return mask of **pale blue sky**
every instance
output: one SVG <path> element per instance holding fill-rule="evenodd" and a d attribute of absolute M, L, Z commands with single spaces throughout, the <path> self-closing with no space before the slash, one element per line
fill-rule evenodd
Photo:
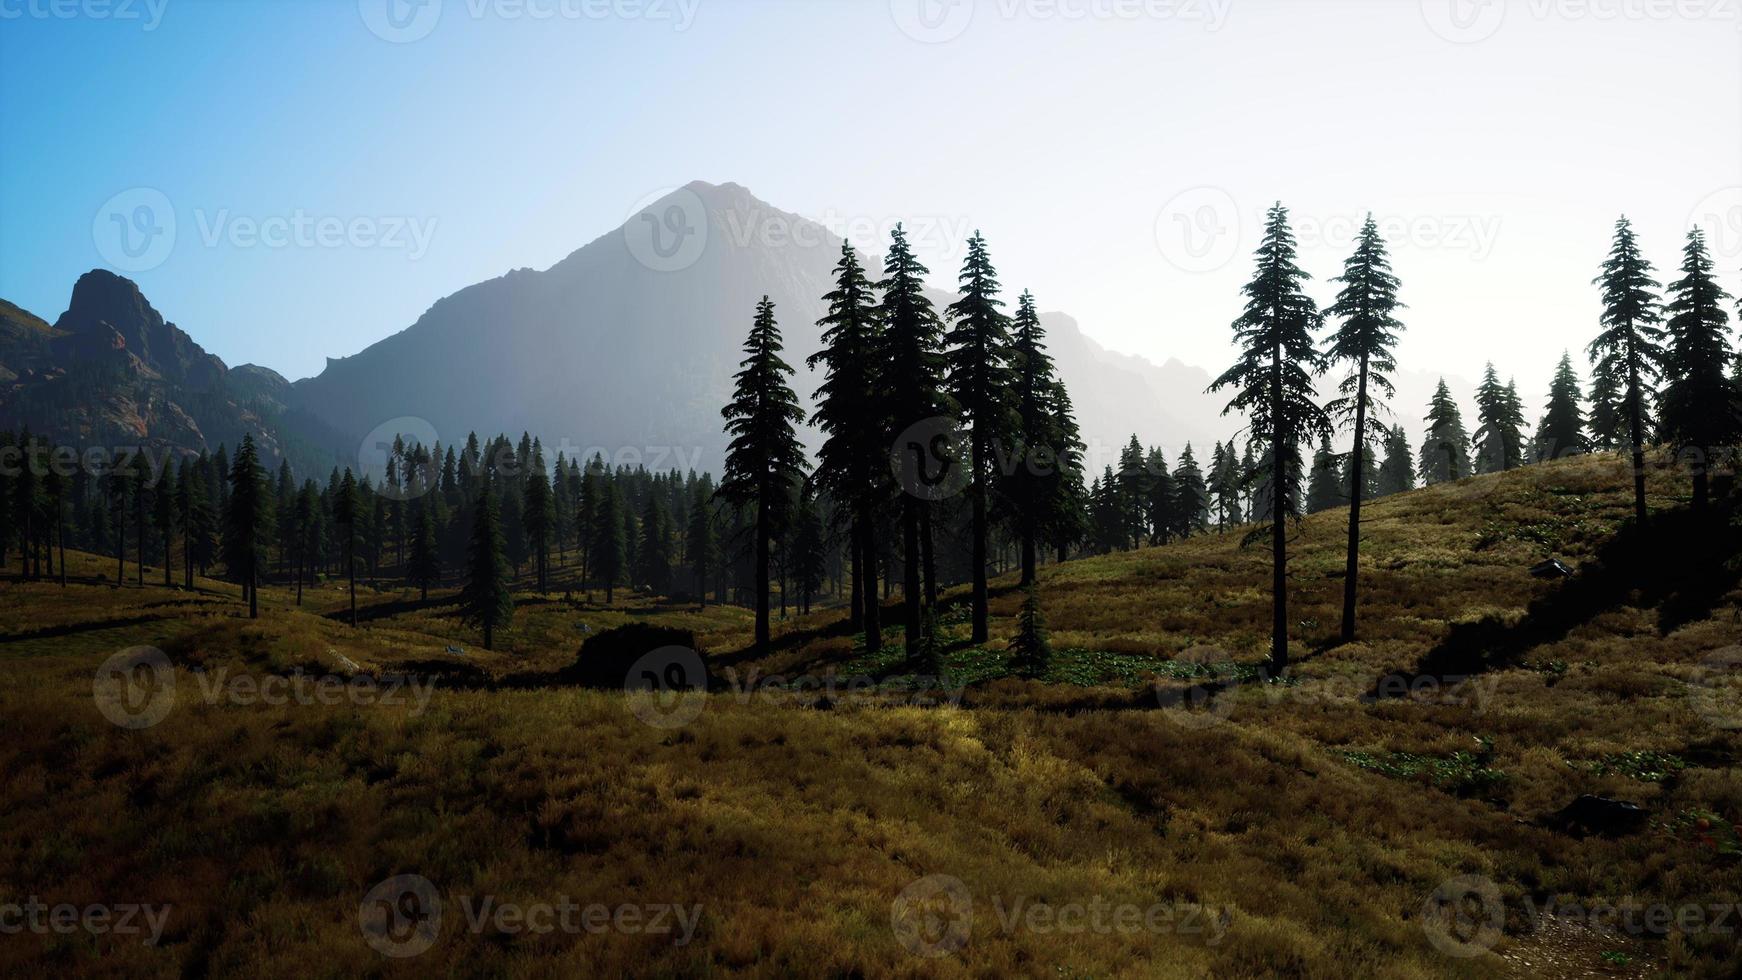
<path fill-rule="evenodd" d="M 1693 16 L 1657 17 L 1646 0 L 1520 0 L 1497 8 L 1475 0 L 979 0 L 546 0 L 454 0 L 400 9 L 406 44 L 377 37 L 384 0 L 66 0 L 0 0 L 0 295 L 53 320 L 81 271 L 115 264 L 115 232 L 95 220 L 114 195 L 143 187 L 163 192 L 177 217 L 174 247 L 133 276 L 159 308 L 230 363 L 261 362 L 296 379 L 406 326 L 440 296 L 516 267 L 543 268 L 619 224 L 649 193 L 696 179 L 740 182 L 771 204 L 831 223 L 883 228 L 898 218 L 933 229 L 921 242 L 940 282 L 953 279 L 964 231 L 983 228 L 1008 286 L 1027 286 L 1111 348 L 1220 369 L 1255 237 L 1202 237 L 1250 222 L 1275 198 L 1295 210 L 1323 299 L 1353 225 L 1368 208 L 1398 223 L 1397 263 L 1410 307 L 1406 365 L 1474 376 L 1489 357 L 1518 376 L 1533 404 L 1560 349 L 1586 343 L 1596 310 L 1592 278 L 1618 212 L 1631 213 L 1660 267 L 1674 263 L 1685 226 L 1700 213 L 1727 224 L 1716 239 L 1732 292 L 1742 281 L 1742 27 L 1734 0 L 1691 1 Z M 251 227 L 300 216 L 349 228 L 325 245 L 314 232 L 279 248 L 254 242 Z"/>

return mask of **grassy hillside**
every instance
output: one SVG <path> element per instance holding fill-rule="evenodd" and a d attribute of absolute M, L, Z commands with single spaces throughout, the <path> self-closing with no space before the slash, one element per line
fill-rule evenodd
<path fill-rule="evenodd" d="M 154 975 L 246 971 L 270 975 L 663 975 L 1430 976 L 1735 975 L 1742 732 L 1730 653 L 1742 642 L 1739 525 L 1730 515 L 1697 524 L 1665 496 L 1650 534 L 1630 534 L 1618 461 L 1591 457 L 1381 500 L 1365 530 L 1361 643 L 1336 646 L 1344 512 L 1311 517 L 1293 538 L 1294 670 L 1282 680 L 1262 676 L 1269 618 L 1266 555 L 1228 535 L 1045 568 L 1040 593 L 1057 655 L 1044 682 L 1006 677 L 1004 645 L 1021 597 L 1009 581 L 995 583 L 993 642 L 974 649 L 955 610 L 940 679 L 907 677 L 895 647 L 873 658 L 832 611 L 785 623 L 768 658 L 746 658 L 751 622 L 741 609 L 525 596 L 505 649 L 486 654 L 443 596 L 365 590 L 358 630 L 342 623 L 343 592 L 323 586 L 296 609 L 282 590 L 265 590 L 262 620 L 246 621 L 230 586 L 201 580 L 198 592 L 98 585 L 114 561 L 78 555 L 75 585 L 0 585 L 0 710 L 10 735 L 0 746 L 0 902 L 167 904 L 161 941 L 51 930 L 0 939 L 0 970 Z M 637 619 L 695 631 L 718 690 L 664 701 L 564 686 L 555 678 L 587 637 Z M 106 721 L 92 676 L 112 653 L 141 644 L 161 648 L 173 664 L 174 696 L 160 722 L 133 730 Z M 365 934 L 359 908 L 380 882 L 407 873 L 427 879 L 443 901 L 439 924 L 423 933 Z M 616 914 L 615 925 L 535 934 L 510 919 L 469 920 L 484 898 L 519 908 L 567 901 Z M 1584 792 L 1638 802 L 1646 823 L 1615 838 L 1571 832 L 1550 816 Z M 352 678 L 348 695 L 262 704 L 247 684 L 302 675 Z M 693 914 L 690 939 L 644 927 L 668 903 Z M 1462 894 L 1464 913 L 1501 931 L 1443 924 L 1435 897 Z M 1580 569 L 1566 582 L 1532 579 L 1527 568 L 1552 555 Z M 420 683 L 370 682 L 402 671 Z"/>

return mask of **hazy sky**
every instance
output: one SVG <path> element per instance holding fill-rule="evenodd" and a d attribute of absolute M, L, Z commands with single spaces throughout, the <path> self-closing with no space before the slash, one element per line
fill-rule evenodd
<path fill-rule="evenodd" d="M 516 267 L 544 268 L 621 223 L 648 194 L 696 179 L 741 182 L 766 201 L 865 237 L 906 219 L 940 283 L 952 281 L 967 232 L 983 229 L 1006 284 L 1078 317 L 1088 334 L 1115 349 L 1222 369 L 1261 210 L 1279 198 L 1293 209 L 1321 301 L 1366 210 L 1388 220 L 1409 309 L 1404 364 L 1474 377 L 1488 358 L 1518 377 L 1534 409 L 1559 350 L 1588 342 L 1597 309 L 1592 280 L 1618 213 L 1631 214 L 1659 268 L 1673 264 L 1689 221 L 1712 223 L 1729 290 L 1742 284 L 1742 0 L 957 0 L 98 0 L 0 0 L 0 295 L 54 320 L 81 271 L 105 265 L 136 278 L 156 305 L 229 363 L 261 362 L 296 379 L 410 324 L 438 297 Z M 160 220 L 122 229 L 112 216 L 165 212 L 175 214 L 173 238 Z"/>

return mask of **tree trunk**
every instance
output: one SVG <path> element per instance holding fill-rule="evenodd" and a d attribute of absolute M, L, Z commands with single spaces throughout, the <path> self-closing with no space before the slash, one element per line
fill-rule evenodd
<path fill-rule="evenodd" d="M 973 451 L 974 481 L 971 487 L 972 499 L 972 623 L 971 642 L 983 645 L 989 638 L 989 601 L 987 575 L 987 506 L 984 480 L 983 449 L 977 442 Z"/>
<path fill-rule="evenodd" d="M 357 625 L 356 594 L 355 556 L 353 552 L 346 557 L 349 599 L 350 625 L 355 629 Z"/>
<path fill-rule="evenodd" d="M 924 585 L 925 609 L 933 609 L 937 608 L 937 590 L 935 557 L 933 545 L 932 520 L 932 507 L 929 502 L 918 501 L 920 537 L 920 550 Z"/>
<path fill-rule="evenodd" d="M 250 559 L 247 586 L 249 602 L 250 618 L 256 620 L 259 616 L 257 586 L 257 563 Z"/>
<path fill-rule="evenodd" d="M 852 577 L 849 605 L 849 627 L 852 632 L 860 632 L 864 627 L 864 603 L 863 582 L 864 574 L 863 559 L 864 555 L 862 539 L 863 533 L 859 518 L 855 515 L 851 522 L 848 537 L 848 551 Z"/>
<path fill-rule="evenodd" d="M 1643 441 L 1642 396 L 1636 358 L 1629 357 L 1629 393 L 1628 400 L 1630 433 L 1635 496 L 1635 523 L 1643 530 L 1647 523 L 1645 462 Z"/>
<path fill-rule="evenodd" d="M 1271 459 L 1271 509 L 1273 564 L 1273 645 L 1271 661 L 1273 676 L 1280 677 L 1288 665 L 1288 645 L 1286 575 L 1285 489 L 1288 478 L 1283 453 L 1288 437 L 1288 427 L 1284 418 L 1284 402 L 1282 388 L 1282 349 L 1278 346 L 1273 348 L 1271 417 L 1275 430 L 1272 434 Z"/>
<path fill-rule="evenodd" d="M 764 508 L 758 508 L 755 553 L 755 576 L 756 602 L 755 643 L 759 653 L 767 653 L 771 639 L 770 618 L 770 577 L 769 573 L 770 555 L 770 542 Z"/>
<path fill-rule="evenodd" d="M 903 584 L 905 619 L 904 644 L 907 657 L 912 660 L 918 657 L 921 612 L 920 521 L 918 498 L 908 495 L 903 498 L 902 510 L 903 556 Z"/>
<path fill-rule="evenodd" d="M 1356 434 L 1350 462 L 1350 507 L 1341 638 L 1344 643 L 1354 642 L 1356 630 L 1356 606 L 1361 509 L 1365 480 L 1363 471 L 1365 446 L 1366 396 L 1369 366 L 1365 354 L 1361 359 L 1356 397 Z"/>
<path fill-rule="evenodd" d="M 863 627 L 866 637 L 867 651 L 874 653 L 880 651 L 882 646 L 880 623 L 881 609 L 878 588 L 878 570 L 875 548 L 875 521 L 872 506 L 869 502 L 860 502 L 859 528 L 860 538 L 859 547 L 864 576 L 863 584 L 859 586 L 863 594 Z"/>
<path fill-rule="evenodd" d="M 1038 560 L 1036 536 L 1034 530 L 1031 526 L 1025 526 L 1022 532 L 1021 549 L 1021 585 L 1026 588 L 1036 581 Z"/>

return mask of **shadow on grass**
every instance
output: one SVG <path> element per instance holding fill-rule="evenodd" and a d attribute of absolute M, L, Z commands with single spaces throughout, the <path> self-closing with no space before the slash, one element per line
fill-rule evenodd
<path fill-rule="evenodd" d="M 1561 640 L 1574 629 L 1617 607 L 1627 605 L 1658 610 L 1658 631 L 1664 635 L 1711 614 L 1742 579 L 1742 524 L 1733 505 L 1713 507 L 1702 515 L 1686 509 L 1657 513 L 1645 528 L 1629 524 L 1559 588 L 1533 602 L 1522 620 L 1512 626 L 1494 618 L 1454 627 L 1446 639 L 1417 662 L 1417 676 L 1438 678 L 1461 677 L 1517 665 L 1532 648 Z"/>

